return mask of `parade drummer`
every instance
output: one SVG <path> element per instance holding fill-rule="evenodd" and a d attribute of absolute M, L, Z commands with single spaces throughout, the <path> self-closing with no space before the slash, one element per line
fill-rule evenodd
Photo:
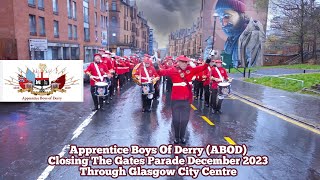
<path fill-rule="evenodd" d="M 109 99 L 112 100 L 112 96 L 114 92 L 114 72 L 115 74 L 113 59 L 111 57 L 111 52 L 109 51 L 105 51 L 105 52 L 102 56 L 102 61 L 105 66 L 107 66 L 108 69 L 110 74 L 111 74 L 111 77 L 106 80 L 110 83 L 109 89 L 109 93 L 110 92 L 106 100 L 107 100 L 107 103 L 109 103 Z"/>
<path fill-rule="evenodd" d="M 104 79 L 101 79 L 100 76 L 109 75 L 107 76 L 111 77 L 111 73 L 110 75 L 107 66 L 103 65 L 102 61 L 102 57 L 101 54 L 95 54 L 94 57 L 94 62 L 93 62 L 89 65 L 85 71 L 85 73 L 89 75 L 90 77 L 91 93 L 94 104 L 94 109 L 93 107 L 92 111 L 98 110 L 100 105 L 100 109 L 103 110 L 103 97 L 99 97 L 99 101 L 98 99 L 98 96 L 95 95 L 95 83 L 98 82 L 104 82 Z"/>
<path fill-rule="evenodd" d="M 229 81 L 228 75 L 226 69 L 222 67 L 222 61 L 220 60 L 211 60 L 213 61 L 215 66 L 211 69 L 211 78 L 210 76 L 211 84 L 211 100 L 210 105 L 212 109 L 212 113 L 222 113 L 221 111 L 221 107 L 223 99 L 219 99 L 218 96 L 218 83 L 225 81 Z M 220 78 L 218 71 L 219 71 L 223 79 Z"/>
<path fill-rule="evenodd" d="M 206 64 L 192 68 L 188 63 L 190 60 L 187 56 L 181 55 L 175 60 L 178 62 L 177 67 L 173 67 L 169 69 L 160 69 L 158 65 L 159 62 L 155 64 L 155 68 L 159 71 L 157 71 L 160 76 L 168 76 L 172 79 L 173 85 L 171 96 L 171 101 L 172 117 L 175 135 L 174 143 L 177 144 L 180 142 L 184 144 L 186 143 L 185 134 L 188 122 L 189 122 L 190 111 L 191 109 L 190 105 L 192 102 L 193 97 L 191 83 L 193 76 L 200 72 L 205 70 L 210 62 L 210 59 L 206 61 Z"/>
<path fill-rule="evenodd" d="M 141 83 L 142 84 L 147 83 L 151 83 L 152 87 L 154 83 L 160 79 L 158 74 L 153 66 L 151 59 L 150 61 L 150 56 L 146 55 L 145 54 L 144 60 L 140 65 L 134 75 Z M 151 100 L 148 96 L 148 94 L 142 94 L 142 106 L 143 104 L 142 112 L 151 112 L 151 108 L 152 98 Z M 149 80 L 148 78 L 149 76 Z"/>

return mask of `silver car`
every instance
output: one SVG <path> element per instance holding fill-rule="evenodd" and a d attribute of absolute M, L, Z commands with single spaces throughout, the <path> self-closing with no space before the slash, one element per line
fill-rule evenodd
<path fill-rule="evenodd" d="M 85 73 L 84 72 L 83 79 L 85 83 L 89 83 L 90 81 L 90 77 Z M 83 70 L 85 71 L 90 64 L 91 63 L 84 63 L 83 66 Z"/>

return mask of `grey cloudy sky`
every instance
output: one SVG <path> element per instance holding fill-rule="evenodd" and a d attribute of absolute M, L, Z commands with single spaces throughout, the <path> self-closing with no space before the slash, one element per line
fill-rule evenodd
<path fill-rule="evenodd" d="M 148 21 L 148 23 L 154 30 L 156 40 L 159 44 L 159 48 L 164 48 L 168 43 L 168 35 L 172 32 L 180 28 L 184 28 L 191 27 L 192 23 L 196 21 L 196 18 L 200 16 L 201 0 L 136 0 L 139 11 L 143 11 L 144 15 Z"/>

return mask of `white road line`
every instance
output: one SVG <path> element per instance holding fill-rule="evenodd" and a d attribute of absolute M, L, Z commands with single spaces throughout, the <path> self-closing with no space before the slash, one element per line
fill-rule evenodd
<path fill-rule="evenodd" d="M 71 141 L 78 137 L 79 137 L 79 136 L 83 131 L 86 126 L 92 121 L 92 117 L 94 116 L 97 111 L 95 111 L 91 113 L 82 123 L 73 133 L 73 137 L 72 137 Z"/>
<path fill-rule="evenodd" d="M 73 133 L 73 137 L 72 137 L 71 141 L 75 139 L 80 136 L 82 132 L 83 132 L 85 127 L 92 121 L 92 117 L 96 114 L 97 111 L 95 111 L 91 113 L 80 125 Z M 42 173 L 38 178 L 37 180 L 45 180 L 49 175 L 54 168 L 56 166 L 53 166 L 49 165 Z M 61 158 L 62 157 L 66 154 L 68 148 L 69 150 L 70 146 L 71 145 L 65 145 L 61 152 L 58 154 Z"/>

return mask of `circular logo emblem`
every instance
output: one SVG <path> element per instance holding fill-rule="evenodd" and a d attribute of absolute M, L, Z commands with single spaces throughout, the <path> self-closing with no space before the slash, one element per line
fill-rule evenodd
<path fill-rule="evenodd" d="M 152 70 L 149 70 L 149 73 L 152 73 Z"/>
<path fill-rule="evenodd" d="M 180 75 L 183 79 L 185 75 L 184 74 L 184 73 L 180 73 Z"/>
<path fill-rule="evenodd" d="M 190 74 L 190 70 L 187 70 L 186 73 L 189 74 Z"/>

